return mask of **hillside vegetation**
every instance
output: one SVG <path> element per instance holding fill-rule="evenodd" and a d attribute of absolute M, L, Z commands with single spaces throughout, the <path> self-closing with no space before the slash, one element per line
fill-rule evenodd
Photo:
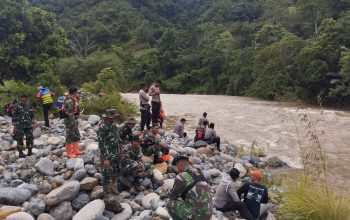
<path fill-rule="evenodd" d="M 350 3 L 346 0 L 161 0 L 29 0 L 30 6 L 24 0 L 16 1 L 4 0 L 0 5 L 0 45 L 7 45 L 16 40 L 6 38 L 22 39 L 21 35 L 12 37 L 14 30 L 24 34 L 24 43 L 20 45 L 13 45 L 12 48 L 20 48 L 24 55 L 7 58 L 5 52 L 0 55 L 2 81 L 11 78 L 22 79 L 22 74 L 35 82 L 36 75 L 50 71 L 60 76 L 62 83 L 68 86 L 96 80 L 96 75 L 104 68 L 112 68 L 117 74 L 120 87 L 123 91 L 136 90 L 140 81 L 150 82 L 159 77 L 163 82 L 164 91 L 176 93 L 201 93 L 252 96 L 266 99 L 289 100 L 300 99 L 307 102 L 314 103 L 321 98 L 324 104 L 342 106 L 350 104 Z M 25 5 L 25 12 L 32 11 L 46 16 L 38 16 L 43 22 L 32 22 L 37 28 L 13 30 L 13 21 L 3 23 L 2 19 L 12 19 L 23 16 L 23 11 L 12 5 Z M 26 53 L 46 53 L 39 61 L 45 64 L 45 68 L 37 68 L 38 58 L 26 60 Z M 36 31 L 41 31 L 41 35 L 51 34 L 54 44 L 48 39 L 43 44 L 41 38 L 26 39 Z M 28 45 L 42 46 L 42 50 L 27 52 Z M 17 12 L 10 18 L 6 14 L 6 7 Z M 41 26 L 49 22 L 51 29 L 42 30 Z M 58 23 L 53 22 L 54 13 Z M 1 53 L 4 46 L 0 46 Z"/>

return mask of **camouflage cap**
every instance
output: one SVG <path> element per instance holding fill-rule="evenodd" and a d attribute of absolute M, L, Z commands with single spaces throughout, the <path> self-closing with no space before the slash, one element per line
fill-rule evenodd
<path fill-rule="evenodd" d="M 116 110 L 117 109 L 108 109 L 104 112 L 106 113 L 101 116 L 104 118 L 114 118 L 119 115 Z"/>
<path fill-rule="evenodd" d="M 176 155 L 172 162 L 172 165 L 175 166 L 176 166 L 177 162 L 182 160 L 186 160 L 189 161 L 189 158 L 186 156 L 181 155 L 177 155 L 177 157 Z"/>
<path fill-rule="evenodd" d="M 136 124 L 137 122 L 135 118 L 130 118 L 124 123 L 129 124 Z"/>

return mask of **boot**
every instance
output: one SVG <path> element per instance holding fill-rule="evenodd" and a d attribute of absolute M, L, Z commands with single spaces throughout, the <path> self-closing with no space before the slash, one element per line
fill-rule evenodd
<path fill-rule="evenodd" d="M 23 153 L 22 149 L 18 149 L 19 153 L 19 158 L 24 158 L 27 156 Z"/>
<path fill-rule="evenodd" d="M 29 156 L 33 155 L 32 151 L 32 147 L 28 147 L 28 152 L 27 156 Z"/>
<path fill-rule="evenodd" d="M 73 153 L 72 144 L 67 144 L 66 142 L 65 148 L 66 146 L 67 157 L 72 158 L 76 158 L 77 156 Z"/>
<path fill-rule="evenodd" d="M 72 146 L 73 144 L 73 152 L 76 156 L 77 155 L 83 154 L 82 153 L 79 148 L 79 142 L 73 142 Z"/>

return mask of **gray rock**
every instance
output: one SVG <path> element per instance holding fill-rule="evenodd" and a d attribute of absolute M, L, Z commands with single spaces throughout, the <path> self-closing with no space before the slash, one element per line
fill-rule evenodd
<path fill-rule="evenodd" d="M 43 213 L 44 213 L 45 209 L 46 206 L 44 201 L 36 198 L 31 198 L 29 202 L 29 210 L 33 215 L 37 216 Z"/>
<path fill-rule="evenodd" d="M 3 181 L 4 181 L 10 184 L 10 183 L 12 180 L 12 173 L 10 172 L 5 172 L 3 175 Z"/>
<path fill-rule="evenodd" d="M 103 215 L 97 215 L 95 219 L 96 220 L 109 220 L 110 218 Z"/>
<path fill-rule="evenodd" d="M 188 147 L 185 147 L 184 150 L 186 154 L 189 154 L 193 156 L 197 154 L 197 153 L 196 149 Z"/>
<path fill-rule="evenodd" d="M 125 203 L 121 203 L 122 208 L 123 206 L 123 211 L 119 213 L 112 218 L 112 220 L 126 220 L 130 219 L 130 218 L 132 215 L 132 210 L 129 204 Z"/>
<path fill-rule="evenodd" d="M 90 202 L 91 200 L 89 195 L 84 193 L 85 194 L 81 194 L 77 196 L 77 197 L 73 199 L 72 204 L 73 209 L 78 210 L 82 208 Z"/>
<path fill-rule="evenodd" d="M 42 194 L 46 194 L 50 192 L 51 192 L 51 184 L 50 184 L 46 181 L 45 181 L 38 186 L 39 190 L 40 193 Z"/>
<path fill-rule="evenodd" d="M 39 190 L 38 186 L 34 184 L 30 184 L 24 183 L 20 185 L 16 188 L 23 189 L 25 189 L 31 192 L 32 197 L 33 196 L 37 194 Z"/>
<path fill-rule="evenodd" d="M 154 193 L 150 193 L 148 194 L 142 198 L 142 206 L 146 209 L 151 209 L 151 202 L 153 199 L 157 199 L 159 200 L 160 198 L 158 194 Z"/>
<path fill-rule="evenodd" d="M 1 188 L 0 191 L 0 202 L 1 204 L 12 205 L 17 205 L 21 204 L 25 201 L 31 196 L 31 192 L 30 191 L 26 189 L 16 188 Z"/>
<path fill-rule="evenodd" d="M 145 188 L 147 189 L 150 188 L 151 184 L 151 180 L 147 178 L 146 178 L 142 181 L 141 185 Z"/>
<path fill-rule="evenodd" d="M 162 219 L 167 220 L 171 218 L 171 217 L 166 209 L 162 207 L 160 207 L 156 209 L 156 214 Z"/>
<path fill-rule="evenodd" d="M 88 119 L 88 123 L 92 126 L 93 126 L 99 123 L 100 119 L 100 117 L 96 115 L 90 115 Z"/>
<path fill-rule="evenodd" d="M 5 220 L 34 220 L 34 217 L 29 214 L 25 212 L 18 212 L 13 214 L 12 214 L 8 216 L 7 216 Z"/>
<path fill-rule="evenodd" d="M 52 191 L 47 195 L 46 194 L 45 200 L 46 204 L 50 206 L 56 205 L 62 202 L 63 201 L 70 200 L 76 196 L 78 192 L 80 187 L 80 183 L 77 181 L 71 181 L 66 183 L 60 187 L 55 189 Z"/>
<path fill-rule="evenodd" d="M 254 156 L 252 156 L 249 161 L 252 165 L 257 166 L 258 166 L 258 165 L 261 161 L 262 160 L 258 157 Z"/>
<path fill-rule="evenodd" d="M 285 163 L 280 159 L 276 156 L 272 156 L 274 157 L 269 158 L 267 162 L 267 166 L 269 167 L 276 168 L 282 167 Z"/>
<path fill-rule="evenodd" d="M 86 164 L 85 167 L 85 169 L 88 174 L 93 176 L 96 172 L 97 174 L 97 170 L 94 165 L 90 164 Z"/>
<path fill-rule="evenodd" d="M 152 213 L 152 210 L 145 210 L 141 212 L 139 216 L 141 219 L 149 219 Z"/>
<path fill-rule="evenodd" d="M 20 179 L 18 179 L 11 181 L 10 187 L 11 186 L 12 187 L 16 187 L 24 183 L 24 181 Z"/>
<path fill-rule="evenodd" d="M 243 160 L 249 161 L 250 159 L 250 157 L 245 155 L 240 158 Z"/>
<path fill-rule="evenodd" d="M 40 172 L 45 175 L 52 176 L 54 175 L 54 165 L 52 161 L 50 159 L 46 158 L 43 158 L 39 160 L 35 165 L 35 166 L 39 172 Z"/>
<path fill-rule="evenodd" d="M 24 181 L 28 181 L 31 177 L 32 178 L 35 173 L 36 172 L 33 172 L 29 169 L 22 169 L 24 170 L 19 170 L 17 174 L 18 174 L 19 178 Z"/>
<path fill-rule="evenodd" d="M 195 149 L 202 147 L 206 147 L 208 144 L 205 142 L 201 140 L 197 141 L 194 143 L 194 148 L 197 148 Z"/>
<path fill-rule="evenodd" d="M 141 206 L 135 202 L 133 201 L 131 201 L 130 204 L 131 207 L 134 212 L 137 211 L 141 210 Z"/>
<path fill-rule="evenodd" d="M 65 220 L 70 220 L 72 218 L 73 212 L 72 207 L 70 202 L 63 202 L 58 205 L 54 207 L 51 208 L 49 214 L 56 219 Z"/>
<path fill-rule="evenodd" d="M 75 180 L 80 181 L 86 177 L 86 170 L 84 169 L 80 169 L 78 170 L 74 173 L 70 179 L 71 180 Z"/>
<path fill-rule="evenodd" d="M 85 164 L 93 164 L 94 162 L 94 158 L 95 156 L 94 151 L 90 150 L 86 151 L 85 151 L 83 156 L 83 160 Z"/>
<path fill-rule="evenodd" d="M 159 199 L 152 199 L 150 203 L 151 204 L 151 208 L 152 210 L 156 210 L 157 208 L 165 206 L 165 203 Z"/>
<path fill-rule="evenodd" d="M 94 189 L 94 187 L 98 185 L 98 180 L 96 178 L 92 177 L 87 177 L 83 179 L 80 183 L 80 189 L 83 190 L 88 190 L 90 191 Z"/>
<path fill-rule="evenodd" d="M 39 215 L 37 219 L 38 220 L 55 220 L 52 216 L 47 213 L 43 213 Z"/>
<path fill-rule="evenodd" d="M 74 214 L 73 220 L 95 220 L 96 216 L 101 215 L 102 215 L 103 212 L 105 208 L 105 205 L 103 201 L 99 199 L 91 202 L 85 206 L 75 215 Z"/>
<path fill-rule="evenodd" d="M 38 138 L 42 135 L 42 131 L 40 126 L 38 126 L 33 130 L 33 134 L 34 138 Z"/>
<path fill-rule="evenodd" d="M 33 155 L 31 156 L 27 156 L 24 160 L 22 164 L 22 169 L 25 168 L 25 169 L 29 169 L 35 166 L 36 160 L 35 156 Z"/>
<path fill-rule="evenodd" d="M 112 219 L 115 215 L 116 214 L 108 210 L 104 210 L 103 212 L 103 216 L 107 217 L 108 219 Z"/>

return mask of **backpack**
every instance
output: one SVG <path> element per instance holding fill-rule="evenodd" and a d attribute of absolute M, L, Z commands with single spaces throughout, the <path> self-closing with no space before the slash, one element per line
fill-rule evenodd
<path fill-rule="evenodd" d="M 164 121 L 166 117 L 165 113 L 163 108 L 161 106 L 160 111 L 159 118 Z"/>
<path fill-rule="evenodd" d="M 205 132 L 205 128 L 197 128 L 196 131 L 196 136 L 198 140 L 202 140 L 204 138 Z"/>

